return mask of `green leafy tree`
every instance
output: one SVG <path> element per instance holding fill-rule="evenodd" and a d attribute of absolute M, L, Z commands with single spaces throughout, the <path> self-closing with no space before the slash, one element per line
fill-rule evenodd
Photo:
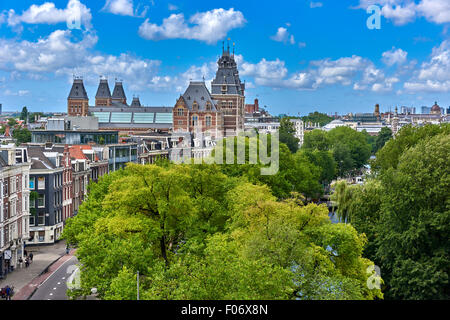
<path fill-rule="evenodd" d="M 24 106 L 20 115 L 20 120 L 28 121 L 28 111 L 26 106 Z"/>
<path fill-rule="evenodd" d="M 290 118 L 283 118 L 280 123 L 279 134 L 279 138 L 282 143 L 286 144 L 291 152 L 294 153 L 298 150 L 299 144 L 299 139 L 294 136 L 295 134 L 295 129 L 294 124 L 288 119 Z"/>
<path fill-rule="evenodd" d="M 366 239 L 350 226 L 332 224 L 328 217 L 328 210 L 325 206 L 303 205 L 302 198 L 294 194 L 284 201 L 278 201 L 268 186 L 251 184 L 244 179 L 224 176 L 217 166 L 169 164 L 165 166 L 129 164 L 126 168 L 101 178 L 98 184 L 90 185 L 89 198 L 81 205 L 78 215 L 67 222 L 63 235 L 68 242 L 78 246 L 77 256 L 81 264 L 81 290 L 71 293 L 74 297 L 89 294 L 91 288 L 95 286 L 101 299 L 127 300 L 136 298 L 136 271 L 140 273 L 140 299 L 370 299 L 383 296 L 379 290 L 367 288 L 366 282 L 369 275 L 365 270 L 374 263 L 360 256 Z"/>
<path fill-rule="evenodd" d="M 386 285 L 385 296 L 389 299 L 448 299 L 450 295 L 448 266 L 450 261 L 448 236 L 450 223 L 450 212 L 448 208 L 450 187 L 449 182 L 450 170 L 448 164 L 448 153 L 450 149 L 450 137 L 444 126 L 427 126 L 420 128 L 408 128 L 399 135 L 399 141 L 391 140 L 378 153 L 383 157 L 377 174 L 362 186 L 349 186 L 345 183 L 339 183 L 336 187 L 332 199 L 338 203 L 338 215 L 354 226 L 357 231 L 365 234 L 369 242 L 364 252 L 364 256 L 372 260 L 381 267 L 381 272 Z M 395 145 L 404 150 L 399 156 Z M 407 148 L 407 142 L 414 146 Z M 405 137 L 406 132 L 413 136 Z M 441 131 L 440 135 L 435 133 Z"/>
<path fill-rule="evenodd" d="M 390 128 L 386 127 L 382 127 L 381 131 L 380 132 L 376 138 L 375 143 L 374 153 L 383 148 L 386 143 L 392 138 L 392 131 Z"/>
<path fill-rule="evenodd" d="M 307 116 L 303 116 L 301 119 L 305 122 L 319 123 L 321 125 L 319 126 L 324 126 L 329 123 L 334 119 L 323 113 L 320 113 L 316 111 L 313 113 L 309 113 L 309 115 Z"/>
<path fill-rule="evenodd" d="M 450 212 L 449 208 L 450 198 L 450 168 L 448 164 L 448 156 L 450 148 L 450 134 L 441 134 L 429 139 L 424 139 L 414 147 L 407 150 L 400 156 L 397 169 L 390 168 L 382 177 L 385 193 L 382 206 L 377 239 L 378 249 L 376 255 L 384 271 L 389 288 L 388 297 L 395 299 L 443 299 L 448 300 L 450 296 L 449 275 L 450 255 L 450 243 L 448 239 L 450 232 Z"/>
<path fill-rule="evenodd" d="M 327 151 L 331 149 L 332 145 L 331 141 L 327 133 L 328 132 L 326 132 L 322 130 L 316 129 L 309 132 L 305 133 L 304 138 L 304 142 L 302 146 L 303 149 L 316 149 L 322 151 Z"/>
<path fill-rule="evenodd" d="M 28 129 L 24 128 L 15 128 L 13 132 L 13 137 L 16 141 L 16 144 L 19 145 L 23 143 L 31 142 L 32 137 L 31 133 Z"/>
<path fill-rule="evenodd" d="M 18 124 L 17 120 L 14 118 L 9 118 L 7 123 L 9 127 L 11 127 L 12 128 Z"/>

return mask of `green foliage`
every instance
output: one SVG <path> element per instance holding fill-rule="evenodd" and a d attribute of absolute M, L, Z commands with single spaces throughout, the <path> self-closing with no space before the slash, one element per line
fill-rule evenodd
<path fill-rule="evenodd" d="M 24 128 L 15 128 L 13 132 L 13 138 L 16 139 L 16 144 L 19 145 L 23 143 L 31 142 L 31 140 L 32 136 L 30 131 L 28 129 Z"/>
<path fill-rule="evenodd" d="M 348 175 L 353 171 L 362 167 L 367 163 L 370 157 L 372 148 L 371 143 L 371 137 L 365 132 L 358 132 L 348 127 L 342 126 L 343 127 L 338 127 L 327 132 L 317 129 L 305 134 L 302 150 L 308 150 L 331 151 L 333 155 L 336 166 L 337 174 L 341 177 Z"/>
<path fill-rule="evenodd" d="M 338 215 L 368 237 L 369 243 L 364 252 L 365 256 L 374 261 L 381 267 L 382 276 L 387 285 L 385 294 L 388 299 L 450 299 L 449 282 L 450 247 L 448 237 L 450 230 L 449 192 L 450 188 L 450 168 L 448 164 L 448 155 L 450 151 L 450 135 L 446 126 L 426 126 L 421 128 L 405 127 L 395 139 L 388 142 L 377 154 L 378 174 L 362 186 L 349 186 L 344 183 L 336 184 L 336 192 L 331 199 L 338 202 Z"/>
<path fill-rule="evenodd" d="M 7 123 L 9 127 L 13 127 L 18 124 L 17 120 L 14 118 L 9 118 Z"/>
<path fill-rule="evenodd" d="M 352 226 L 330 223 L 326 206 L 303 205 L 302 197 L 295 193 L 284 201 L 278 201 L 267 185 L 247 183 L 244 178 L 225 176 L 216 165 L 181 165 L 165 164 L 165 166 L 128 164 L 126 168 L 101 178 L 98 184 L 91 185 L 88 198 L 81 206 L 78 215 L 68 221 L 63 234 L 68 242 L 78 247 L 77 256 L 81 264 L 81 290 L 71 293 L 74 297 L 89 294 L 91 288 L 97 287 L 99 298 L 113 300 L 136 300 L 136 271 L 140 273 L 140 299 L 352 299 L 371 299 L 382 296 L 381 291 L 368 289 L 366 268 L 373 263 L 361 256 L 366 241 L 364 236 L 358 234 Z M 308 160 L 302 153 L 292 155 L 285 145 L 286 153 L 300 162 Z"/>
<path fill-rule="evenodd" d="M 304 116 L 301 118 L 305 123 L 307 122 L 318 123 L 321 125 L 319 126 L 324 126 L 329 123 L 334 119 L 323 113 L 320 113 L 316 111 L 317 112 L 311 113 L 310 112 L 308 116 Z"/>
<path fill-rule="evenodd" d="M 291 152 L 294 153 L 298 150 L 299 145 L 299 139 L 294 136 L 295 132 L 295 128 L 293 123 L 287 118 L 282 118 L 280 124 L 279 132 L 279 136 L 280 142 L 286 144 Z"/>
<path fill-rule="evenodd" d="M 397 168 L 398 162 L 401 155 L 408 149 L 415 146 L 418 143 L 423 140 L 437 135 L 443 133 L 450 134 L 450 124 L 446 123 L 439 126 L 430 124 L 420 127 L 408 125 L 401 128 L 394 139 L 389 140 L 382 149 L 377 152 L 375 161 L 372 164 L 372 168 L 376 171 L 384 171 L 390 168 Z"/>
<path fill-rule="evenodd" d="M 373 152 L 374 153 L 383 148 L 386 143 L 392 138 L 392 131 L 390 128 L 386 127 L 382 127 L 381 131 L 380 132 L 376 138 L 374 147 Z"/>
<path fill-rule="evenodd" d="M 23 120 L 27 122 L 28 120 L 28 111 L 26 106 L 24 106 L 20 115 L 20 120 Z"/>

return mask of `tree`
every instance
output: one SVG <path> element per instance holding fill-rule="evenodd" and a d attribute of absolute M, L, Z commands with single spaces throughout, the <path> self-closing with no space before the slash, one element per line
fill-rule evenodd
<path fill-rule="evenodd" d="M 15 140 L 16 138 L 16 145 L 19 145 L 23 143 L 31 142 L 32 137 L 31 133 L 28 129 L 24 128 L 15 128 L 12 135 Z"/>
<path fill-rule="evenodd" d="M 346 143 L 338 142 L 333 148 L 333 155 L 335 162 L 336 160 L 338 174 L 341 178 L 347 175 L 356 167 L 355 162 L 352 156 L 351 152 L 349 148 Z"/>
<path fill-rule="evenodd" d="M 302 146 L 302 148 L 307 149 L 316 149 L 322 151 L 327 151 L 331 149 L 331 141 L 327 133 L 328 132 L 326 132 L 322 130 L 316 129 L 306 133 L 304 137 L 304 142 Z"/>
<path fill-rule="evenodd" d="M 309 115 L 308 116 L 304 116 L 301 118 L 305 123 L 310 122 L 314 123 L 312 124 L 319 123 L 320 127 L 324 126 L 329 123 L 334 119 L 323 113 L 320 113 L 316 111 L 313 113 L 309 113 Z"/>
<path fill-rule="evenodd" d="M 450 148 L 450 134 L 441 134 L 434 137 L 420 141 L 416 146 L 407 150 L 400 156 L 397 169 L 392 168 L 383 174 L 381 180 L 385 189 L 381 211 L 377 240 L 378 248 L 376 254 L 389 285 L 389 298 L 398 299 L 441 299 L 448 300 L 450 296 L 449 275 L 450 255 L 450 243 L 448 239 L 450 232 L 450 212 L 448 204 L 450 203 L 450 168 L 448 164 L 448 156 Z"/>
<path fill-rule="evenodd" d="M 375 153 L 379 150 L 383 148 L 387 141 L 388 142 L 392 137 L 392 131 L 390 128 L 386 127 L 382 127 L 382 128 L 379 134 L 376 138 L 375 143 L 375 147 L 373 151 L 373 153 Z"/>
<path fill-rule="evenodd" d="M 372 169 L 377 172 L 385 171 L 391 168 L 397 168 L 399 159 L 404 152 L 409 148 L 413 147 L 422 140 L 441 134 L 441 133 L 450 134 L 450 124 L 446 123 L 439 125 L 428 124 L 422 127 L 409 125 L 402 127 L 394 139 L 389 140 L 382 149 L 377 152 L 376 158 L 372 163 Z"/>
<path fill-rule="evenodd" d="M 7 123 L 9 127 L 13 128 L 14 126 L 18 124 L 17 120 L 14 118 L 9 118 Z"/>
<path fill-rule="evenodd" d="M 28 111 L 26 106 L 24 106 L 21 113 L 20 118 L 20 120 L 24 120 L 26 123 L 28 120 Z"/>
<path fill-rule="evenodd" d="M 304 206 L 300 197 L 294 194 L 284 201 L 278 201 L 268 186 L 251 184 L 244 179 L 224 176 L 216 165 L 170 165 L 165 166 L 129 164 L 126 168 L 101 178 L 98 184 L 91 185 L 88 198 L 81 206 L 77 216 L 68 220 L 63 234 L 69 243 L 77 245 L 77 256 L 81 264 L 81 290 L 73 292 L 73 296 L 87 294 L 95 286 L 101 299 L 135 299 L 136 271 L 140 273 L 140 298 L 145 299 L 369 299 L 383 296 L 379 290 L 367 288 L 366 282 L 370 274 L 366 273 L 367 267 L 374 263 L 360 256 L 366 239 L 350 226 L 331 224 L 326 207 L 312 204 Z"/>
<path fill-rule="evenodd" d="M 448 264 L 450 264 L 448 235 L 450 231 L 450 212 L 448 208 L 450 184 L 450 169 L 447 162 L 450 145 L 450 136 L 442 126 L 416 128 L 408 128 L 404 131 L 411 135 L 399 137 L 400 141 L 391 140 L 377 153 L 382 155 L 382 161 L 377 174 L 362 186 L 348 186 L 344 183 L 338 184 L 332 199 L 338 203 L 338 215 L 368 237 L 369 243 L 364 252 L 364 256 L 372 260 L 381 267 L 381 273 L 386 284 L 385 295 L 387 299 L 450 299 Z M 403 151 L 399 156 L 395 144 Z M 406 149 L 407 141 L 414 146 Z M 439 130 L 444 132 L 436 135 Z"/>
<path fill-rule="evenodd" d="M 286 144 L 291 152 L 294 153 L 298 150 L 299 144 L 299 139 L 294 136 L 295 132 L 295 128 L 293 123 L 287 118 L 283 118 L 280 123 L 279 134 L 279 138 L 282 143 Z"/>

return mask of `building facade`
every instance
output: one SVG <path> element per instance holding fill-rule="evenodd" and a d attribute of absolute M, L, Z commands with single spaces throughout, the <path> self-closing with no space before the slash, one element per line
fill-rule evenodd
<path fill-rule="evenodd" d="M 1 146 L 0 153 L 0 278 L 2 278 L 9 272 L 17 266 L 19 258 L 23 258 L 24 250 L 24 245 L 29 238 L 29 188 L 28 188 L 30 169 L 30 164 L 28 160 L 27 150 L 17 148 L 13 145 Z"/>
<path fill-rule="evenodd" d="M 211 84 L 211 90 L 212 98 L 217 101 L 217 109 L 223 113 L 224 121 L 223 127 L 225 136 L 233 136 L 244 130 L 245 98 L 245 83 L 241 83 L 237 66 L 234 55 L 234 49 L 231 55 L 229 45 L 227 50 L 222 49 L 222 55 L 218 61 L 218 69 L 215 77 Z"/>

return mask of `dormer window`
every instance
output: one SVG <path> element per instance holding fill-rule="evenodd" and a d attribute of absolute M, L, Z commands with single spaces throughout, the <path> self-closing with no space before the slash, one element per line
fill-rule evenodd
<path fill-rule="evenodd" d="M 195 101 L 194 100 L 193 106 L 193 110 L 196 110 L 194 111 L 198 110 L 198 103 Z"/>
<path fill-rule="evenodd" d="M 227 89 L 226 85 L 222 85 L 222 92 L 223 94 L 226 93 Z"/>
<path fill-rule="evenodd" d="M 206 104 L 206 110 L 209 111 L 211 110 L 211 103 L 208 101 Z"/>

